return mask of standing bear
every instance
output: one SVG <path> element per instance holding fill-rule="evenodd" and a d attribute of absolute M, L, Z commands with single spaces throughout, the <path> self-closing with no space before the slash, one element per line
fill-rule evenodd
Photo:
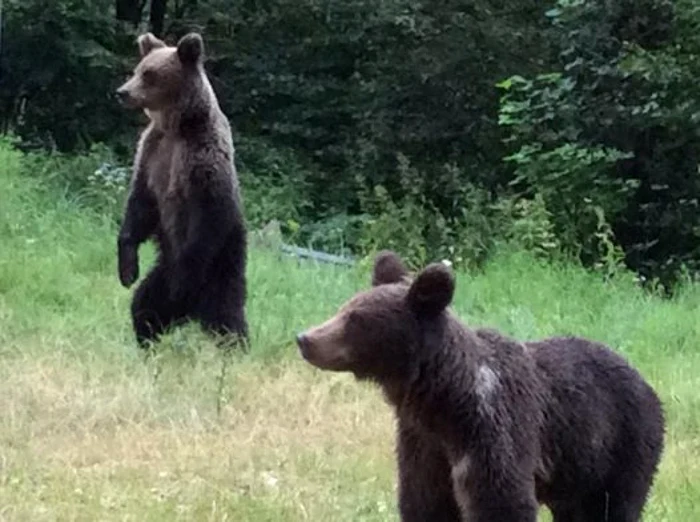
<path fill-rule="evenodd" d="M 192 319 L 199 320 L 204 328 L 216 334 L 234 334 L 245 343 L 248 338 L 245 310 L 246 288 L 246 230 L 238 181 L 234 163 L 234 150 L 229 122 L 222 112 L 204 69 L 204 45 L 200 34 L 188 33 L 173 48 L 148 32 L 137 39 L 141 59 L 132 76 L 116 92 L 123 106 L 144 110 L 151 121 L 139 139 L 125 213 L 118 239 L 119 278 L 124 287 L 129 287 L 139 278 L 138 246 L 151 237 L 155 239 L 160 253 L 155 266 L 135 292 L 132 303 L 133 326 L 138 343 L 143 347 L 156 340 L 170 326 Z"/>
<path fill-rule="evenodd" d="M 664 418 L 659 398 L 642 377 L 619 356 L 601 344 L 579 338 L 552 338 L 534 342 L 518 342 L 489 329 L 468 329 L 448 310 L 456 285 L 451 271 L 442 264 L 430 265 L 412 279 L 399 258 L 391 252 L 382 252 L 375 261 L 372 289 L 357 294 L 329 320 L 296 337 L 302 357 L 320 369 L 352 372 L 357 378 L 377 381 L 396 413 L 400 513 L 402 522 L 536 522 L 539 503 L 549 507 L 555 522 L 639 522 L 662 453 L 664 434 Z"/>

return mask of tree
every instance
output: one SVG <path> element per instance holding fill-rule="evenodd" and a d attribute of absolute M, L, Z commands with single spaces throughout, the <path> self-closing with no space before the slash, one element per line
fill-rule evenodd
<path fill-rule="evenodd" d="M 509 142 L 514 153 L 506 159 L 514 164 L 516 177 L 524 196 L 541 193 L 558 226 L 558 233 L 572 249 L 582 245 L 584 261 L 597 262 L 600 255 L 598 230 L 602 218 L 609 223 L 629 265 L 649 278 L 657 276 L 670 285 L 682 265 L 697 270 L 700 257 L 700 215 L 697 211 L 700 187 L 696 169 L 700 160 L 699 106 L 695 79 L 700 71 L 694 58 L 700 50 L 698 35 L 698 6 L 692 1 L 645 0 L 617 2 L 560 0 L 548 14 L 552 20 L 552 41 L 558 45 L 561 66 L 554 72 L 529 79 L 515 77 L 501 85 L 506 89 L 501 110 L 501 123 L 510 129 Z"/>

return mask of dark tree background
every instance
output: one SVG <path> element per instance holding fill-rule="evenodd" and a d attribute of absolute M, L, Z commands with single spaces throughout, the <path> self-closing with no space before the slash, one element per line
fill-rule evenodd
<path fill-rule="evenodd" d="M 696 271 L 700 262 L 699 174 L 700 112 L 697 78 L 700 49 L 700 8 L 694 0 L 442 0 L 5 0 L 0 68 L 0 125 L 23 140 L 21 146 L 74 156 L 87 153 L 95 143 L 105 144 L 126 163 L 143 117 L 120 109 L 111 94 L 138 60 L 134 37 L 148 29 L 172 43 L 191 29 L 204 34 L 212 83 L 234 127 L 249 219 L 257 226 L 277 218 L 290 238 L 330 250 L 348 249 L 360 253 L 383 247 L 397 248 L 417 263 L 447 255 L 459 263 L 478 264 L 502 241 L 549 256 L 576 256 L 586 264 L 607 270 L 623 262 L 647 277 L 671 284 L 682 270 Z"/>

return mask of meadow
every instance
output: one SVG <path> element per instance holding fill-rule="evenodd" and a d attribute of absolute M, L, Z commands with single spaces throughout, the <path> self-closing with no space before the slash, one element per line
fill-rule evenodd
<path fill-rule="evenodd" d="M 248 269 L 251 352 L 226 359 L 194 325 L 174 332 L 163 340 L 155 357 L 145 360 L 133 342 L 128 311 L 131 292 L 120 287 L 116 274 L 116 228 L 109 219 L 82 207 L 67 194 L 56 193 L 21 172 L 21 154 L 0 147 L 0 521 L 191 520 L 202 521 L 397 521 L 392 416 L 378 390 L 347 375 L 319 372 L 300 360 L 293 341 L 295 332 L 324 319 L 357 290 L 369 285 L 368 263 L 349 268 L 304 262 L 258 247 L 251 249 Z M 545 264 L 524 253 L 505 253 L 492 259 L 482 272 L 458 273 L 455 310 L 468 324 L 493 326 L 524 340 L 554 334 L 578 334 L 608 343 L 627 357 L 653 384 L 664 401 L 667 420 L 666 448 L 645 521 L 700 521 L 700 285 L 688 282 L 672 300 L 641 291 L 632 275 L 621 273 L 608 282 L 572 264 Z M 152 260 L 153 249 L 142 248 L 142 275 Z"/>

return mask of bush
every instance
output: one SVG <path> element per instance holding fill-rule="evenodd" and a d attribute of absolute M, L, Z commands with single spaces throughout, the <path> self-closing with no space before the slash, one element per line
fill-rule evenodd
<path fill-rule="evenodd" d="M 34 177 L 47 184 L 47 188 L 64 192 L 71 201 L 85 208 L 90 208 L 116 218 L 121 214 L 130 175 L 130 167 L 121 166 L 114 153 L 104 144 L 94 144 L 88 152 L 80 154 L 70 154 L 40 151 L 25 153 L 23 170 L 26 175 Z"/>
<path fill-rule="evenodd" d="M 685 267 L 696 270 L 700 267 L 700 214 L 698 210 L 700 195 L 697 167 L 700 161 L 699 114 L 697 91 L 698 14 L 700 9 L 693 0 L 649 0 L 616 2 L 559 0 L 548 13 L 551 20 L 550 38 L 560 62 L 548 73 L 525 78 L 515 75 L 499 84 L 503 91 L 500 110 L 500 123 L 507 133 L 505 141 L 512 151 L 504 160 L 513 168 L 512 186 L 520 196 L 531 200 L 538 194 L 549 212 L 554 234 L 564 250 L 579 257 L 589 267 L 609 266 L 623 251 L 626 264 L 650 280 L 658 276 L 669 287 Z"/>
<path fill-rule="evenodd" d="M 279 222 L 286 237 L 293 239 L 298 236 L 301 226 L 310 219 L 312 208 L 310 196 L 311 185 L 308 180 L 313 171 L 308 165 L 304 164 L 292 150 L 280 147 L 272 147 L 265 139 L 255 138 L 237 138 L 235 142 L 236 152 L 236 164 L 243 194 L 246 219 L 252 228 L 260 228 L 270 221 L 275 220 Z"/>
<path fill-rule="evenodd" d="M 487 191 L 471 183 L 456 184 L 453 190 L 445 191 L 445 195 L 451 195 L 448 208 L 449 214 L 440 210 L 427 195 L 434 190 L 433 183 L 451 176 L 455 178 L 461 175 L 455 165 L 446 165 L 436 172 L 421 170 L 412 165 L 406 156 L 399 154 L 397 158 L 397 168 L 399 172 L 400 188 L 393 197 L 384 186 L 379 184 L 361 194 L 362 207 L 366 217 L 357 249 L 365 254 L 383 248 L 390 248 L 399 252 L 413 265 L 420 266 L 440 258 L 450 259 L 455 265 L 480 266 L 486 259 L 502 234 L 503 226 L 502 213 Z"/>

